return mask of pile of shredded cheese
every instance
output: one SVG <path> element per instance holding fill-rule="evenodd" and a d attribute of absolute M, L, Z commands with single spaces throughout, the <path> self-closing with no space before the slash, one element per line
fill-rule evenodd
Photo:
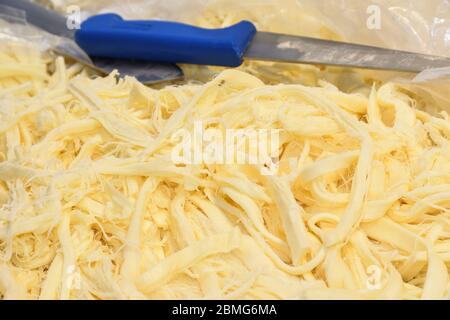
<path fill-rule="evenodd" d="M 309 298 L 380 299 L 440 299 L 449 297 L 450 237 L 450 117 L 445 113 L 433 116 L 417 109 L 413 98 L 393 83 L 374 85 L 368 94 L 342 92 L 328 82 L 320 81 L 318 86 L 291 84 L 266 85 L 255 76 L 236 70 L 225 70 L 208 83 L 166 87 L 157 90 L 142 85 L 132 78 L 118 80 L 114 73 L 106 77 L 94 77 L 79 64 L 67 65 L 62 57 L 52 59 L 30 47 L 12 46 L 0 50 L 0 297 L 6 299 L 305 299 Z M 171 160 L 172 134 L 183 127 L 191 131 L 194 122 L 200 120 L 212 127 L 280 129 L 279 170 L 276 175 L 262 176 L 257 165 L 198 164 L 174 164 Z"/>

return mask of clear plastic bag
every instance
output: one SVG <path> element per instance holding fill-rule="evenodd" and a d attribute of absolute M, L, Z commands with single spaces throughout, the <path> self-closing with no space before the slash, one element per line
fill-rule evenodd
<path fill-rule="evenodd" d="M 450 56 L 450 2 L 446 0 L 328 0 L 324 1 L 300 0 L 314 8 L 333 29 L 348 41 L 404 50 L 446 56 Z M 379 15 L 380 25 L 374 25 L 370 20 Z"/>

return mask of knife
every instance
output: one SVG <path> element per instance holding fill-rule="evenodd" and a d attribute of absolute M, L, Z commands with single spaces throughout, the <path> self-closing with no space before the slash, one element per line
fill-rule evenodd
<path fill-rule="evenodd" d="M 450 58 L 434 56 L 362 45 L 297 36 L 257 31 L 254 25 L 247 20 L 223 29 L 205 29 L 181 23 L 164 21 L 123 20 L 118 14 L 102 14 L 87 19 L 75 33 L 76 42 L 88 53 L 93 56 L 141 59 L 172 63 L 185 63 L 235 67 L 241 65 L 244 59 L 301 63 L 403 71 L 418 72 L 431 68 L 450 67 Z"/>
<path fill-rule="evenodd" d="M 99 71 L 104 74 L 108 74 L 114 70 L 118 70 L 120 75 L 127 75 L 135 77 L 141 82 L 145 84 L 151 84 L 163 81 L 180 79 L 184 76 L 182 70 L 174 64 L 158 62 L 157 63 L 146 60 L 128 58 L 124 59 L 108 56 L 102 57 L 92 56 L 88 56 L 75 45 L 75 30 L 70 30 L 67 26 L 67 18 L 54 11 L 49 10 L 44 7 L 25 0 L 0 0 L 0 5 L 9 10 L 1 10 L 4 15 L 19 14 L 25 13 L 27 23 L 39 28 L 47 32 L 58 36 L 67 39 L 53 49 L 57 53 L 73 59 Z"/>
<path fill-rule="evenodd" d="M 101 57 L 170 63 L 184 63 L 236 67 L 242 64 L 244 59 L 301 63 L 414 72 L 418 72 L 431 68 L 438 68 L 450 66 L 449 58 L 348 43 L 266 32 L 257 32 L 256 28 L 250 21 L 242 21 L 229 27 L 220 29 L 207 29 L 176 22 L 153 20 L 124 20 L 118 14 L 108 13 L 93 16 L 85 20 L 73 36 L 77 44 L 91 57 Z M 16 2 L 24 0 L 0 0 Z"/>

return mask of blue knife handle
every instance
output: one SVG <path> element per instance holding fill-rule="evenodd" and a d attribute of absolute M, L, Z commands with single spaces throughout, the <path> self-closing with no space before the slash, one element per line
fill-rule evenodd
<path fill-rule="evenodd" d="M 245 51 L 256 33 L 256 27 L 249 21 L 242 21 L 232 26 L 221 29 L 206 29 L 175 22 L 152 20 L 143 21 L 139 20 L 125 20 L 116 14 L 101 14 L 89 18 L 82 23 L 80 29 L 75 32 L 75 39 L 79 46 L 91 56 L 143 60 L 159 62 L 196 64 L 236 67 L 241 65 Z"/>

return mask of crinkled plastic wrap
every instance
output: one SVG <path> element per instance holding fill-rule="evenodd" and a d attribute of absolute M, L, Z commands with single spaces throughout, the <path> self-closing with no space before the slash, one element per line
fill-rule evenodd
<path fill-rule="evenodd" d="M 8 7 L 0 5 L 0 42 L 3 44 L 9 44 L 14 43 L 26 45 L 33 44 L 37 46 L 42 51 L 46 51 L 56 45 L 60 41 L 58 37 L 47 34 L 44 32 L 27 24 L 25 12 Z"/>
<path fill-rule="evenodd" d="M 83 50 L 79 48 L 75 42 L 69 39 L 51 34 L 45 31 L 33 26 L 26 21 L 26 14 L 24 11 L 9 7 L 0 5 L 0 44 L 6 44 L 10 45 L 12 43 L 22 46 L 28 46 L 30 45 L 37 48 L 44 53 L 50 53 L 51 51 L 55 51 L 59 54 L 74 58 L 76 60 L 86 62 L 88 65 L 92 63 L 90 59 Z"/>
<path fill-rule="evenodd" d="M 192 23 L 206 27 L 215 27 L 226 26 L 243 19 L 251 20 L 256 24 L 259 30 L 302 35 L 313 37 L 339 40 L 437 55 L 450 56 L 450 2 L 446 0 L 429 0 L 425 1 L 405 0 L 329 0 L 322 1 L 308 0 L 251 0 L 247 1 L 233 0 L 136 0 L 117 1 L 103 0 L 93 2 L 82 0 L 40 0 L 56 9 L 64 12 L 70 5 L 78 5 L 85 15 L 103 12 L 116 12 L 129 19 L 169 19 Z M 299 83 L 316 86 L 319 80 L 326 80 L 346 91 L 368 91 L 368 85 L 374 81 L 396 80 L 401 85 L 427 100 L 428 111 L 443 109 L 450 112 L 450 67 L 436 70 L 430 70 L 416 76 L 403 73 L 384 72 L 369 70 L 352 70 L 330 67 L 324 69 L 312 66 L 261 62 L 246 62 L 242 69 L 257 76 L 269 83 Z M 201 80 L 210 79 L 221 68 L 183 66 L 188 80 Z"/>

